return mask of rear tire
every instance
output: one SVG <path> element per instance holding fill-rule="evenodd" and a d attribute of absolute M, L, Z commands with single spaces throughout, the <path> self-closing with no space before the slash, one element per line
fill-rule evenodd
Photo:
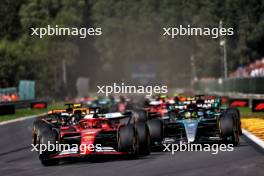
<path fill-rule="evenodd" d="M 139 150 L 139 154 L 144 155 L 149 155 L 150 153 L 150 137 L 148 129 L 146 123 L 142 122 L 135 124 L 135 128 L 138 136 Z"/>
<path fill-rule="evenodd" d="M 131 154 L 136 155 L 138 154 L 138 147 L 139 149 L 138 142 L 138 138 L 135 130 L 134 125 L 127 125 L 129 126 L 121 127 L 119 130 L 118 144 L 118 148 L 120 152 L 127 152 Z"/>
<path fill-rule="evenodd" d="M 142 122 L 146 122 L 147 120 L 147 116 L 145 111 L 143 110 L 137 109 L 139 110 L 134 110 L 134 114 L 135 122 L 139 123 Z"/>

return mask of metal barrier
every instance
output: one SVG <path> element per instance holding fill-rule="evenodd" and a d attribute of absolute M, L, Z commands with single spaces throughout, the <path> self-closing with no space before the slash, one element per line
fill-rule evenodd
<path fill-rule="evenodd" d="M 48 100 L 49 99 L 35 99 L 33 100 L 26 100 L 14 102 L 2 102 L 1 101 L 0 106 L 7 105 L 14 105 L 15 109 L 30 108 L 31 108 L 33 103 L 45 103 L 47 104 L 52 101 Z"/>
<path fill-rule="evenodd" d="M 264 77 L 258 77 L 256 78 L 231 78 L 223 80 L 220 79 L 218 80 L 199 81 L 194 84 L 194 88 L 199 91 L 208 92 L 234 92 L 243 93 L 260 94 L 264 94 Z"/>

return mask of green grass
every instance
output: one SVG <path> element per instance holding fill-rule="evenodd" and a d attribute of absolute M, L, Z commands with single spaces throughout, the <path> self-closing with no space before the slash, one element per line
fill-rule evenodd
<path fill-rule="evenodd" d="M 241 116 L 244 117 L 259 117 L 264 118 L 264 112 L 253 112 L 252 113 L 251 108 L 246 107 L 242 107 L 240 108 L 239 108 Z"/>
<path fill-rule="evenodd" d="M 46 109 L 35 109 L 27 108 L 19 109 L 15 110 L 15 114 L 9 115 L 1 115 L 0 118 L 0 122 L 14 119 L 27 116 L 36 115 L 44 113 L 48 111 L 48 110 L 55 109 L 63 108 L 64 106 L 64 104 L 62 103 L 57 103 L 49 105 L 48 104 L 48 108 Z"/>

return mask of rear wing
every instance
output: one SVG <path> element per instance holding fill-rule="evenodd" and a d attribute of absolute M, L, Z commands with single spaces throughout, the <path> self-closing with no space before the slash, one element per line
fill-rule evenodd
<path fill-rule="evenodd" d="M 64 106 L 66 106 L 68 108 L 81 108 L 82 106 L 82 104 L 80 103 L 65 103 Z"/>
<path fill-rule="evenodd" d="M 56 109 L 52 110 L 50 110 L 49 109 L 48 114 L 63 113 L 67 111 L 64 109 Z"/>

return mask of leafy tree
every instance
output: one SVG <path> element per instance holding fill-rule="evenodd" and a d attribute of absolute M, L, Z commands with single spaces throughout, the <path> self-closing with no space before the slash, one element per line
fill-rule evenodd
<path fill-rule="evenodd" d="M 223 72 L 222 63 L 223 53 L 219 44 L 220 38 L 214 39 L 202 36 L 178 36 L 173 39 L 163 36 L 163 27 L 179 27 L 179 25 L 195 27 L 218 27 L 221 19 L 225 28 L 234 27 L 234 35 L 226 37 L 228 65 L 230 72 L 240 65 L 244 65 L 254 61 L 264 56 L 263 44 L 264 40 L 264 2 L 260 0 L 225 0 L 221 1 L 199 0 L 138 0 L 134 1 L 128 0 L 80 0 L 76 1 L 68 0 L 2 0 L 0 4 L 0 87 L 16 86 L 21 79 L 36 80 L 38 95 L 42 96 L 47 95 L 58 96 L 66 86 L 68 93 L 74 90 L 76 76 L 87 76 L 91 78 L 92 83 L 108 82 L 126 80 L 130 78 L 128 69 L 135 63 L 148 63 L 153 62 L 158 64 L 159 68 L 160 79 L 167 84 L 171 82 L 171 86 L 187 85 L 192 73 L 190 57 L 193 56 L 198 77 L 221 77 Z M 70 27 L 101 27 L 103 32 L 102 36 L 90 37 L 86 40 L 75 37 L 46 36 L 41 39 L 31 35 L 30 27 L 45 27 L 49 24 Z M 69 81 L 65 86 L 62 80 L 62 59 L 67 63 Z"/>

